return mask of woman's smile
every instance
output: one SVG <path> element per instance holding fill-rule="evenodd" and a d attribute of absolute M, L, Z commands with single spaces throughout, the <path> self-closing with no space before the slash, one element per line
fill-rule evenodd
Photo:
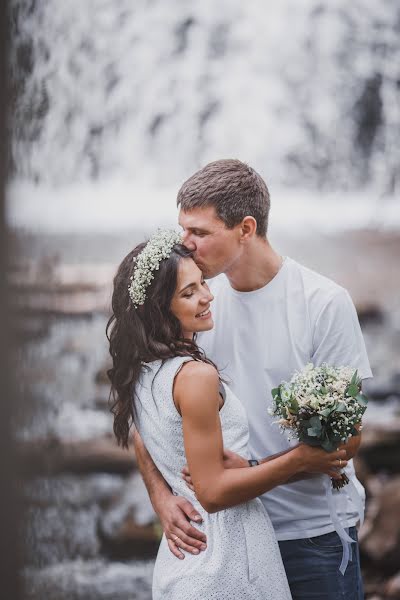
<path fill-rule="evenodd" d="M 211 316 L 211 312 L 209 306 L 208 308 L 204 310 L 196 315 L 196 318 L 204 320 L 210 318 Z"/>
<path fill-rule="evenodd" d="M 185 336 L 191 338 L 195 332 L 206 331 L 213 327 L 212 312 L 211 314 L 210 307 L 213 297 L 203 276 L 201 271 L 191 257 L 180 261 L 178 269 L 177 286 L 171 302 L 171 311 L 180 322 L 183 331 Z"/>

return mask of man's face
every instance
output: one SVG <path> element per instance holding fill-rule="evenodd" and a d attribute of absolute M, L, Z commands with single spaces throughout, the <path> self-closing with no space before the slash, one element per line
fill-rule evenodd
<path fill-rule="evenodd" d="M 222 220 L 217 217 L 214 207 L 210 206 L 202 208 L 196 208 L 189 211 L 180 210 L 179 217 L 179 223 L 183 230 L 183 242 L 186 247 L 194 252 L 194 260 L 203 273 L 204 277 L 210 278 L 229 270 L 240 256 L 241 252 L 240 238 L 241 226 L 238 225 L 232 229 L 228 229 Z"/>

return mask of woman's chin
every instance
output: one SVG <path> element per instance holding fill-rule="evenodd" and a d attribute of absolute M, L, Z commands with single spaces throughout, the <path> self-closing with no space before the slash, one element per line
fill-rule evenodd
<path fill-rule="evenodd" d="M 200 332 L 207 331 L 211 330 L 214 326 L 214 323 L 212 317 L 211 317 L 205 321 L 201 322 L 202 323 L 197 323 L 196 332 Z"/>

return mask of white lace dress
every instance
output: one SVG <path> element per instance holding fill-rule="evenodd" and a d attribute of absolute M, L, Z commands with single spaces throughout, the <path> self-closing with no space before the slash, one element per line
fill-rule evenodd
<path fill-rule="evenodd" d="M 158 361 L 148 364 L 148 370 L 144 372 L 136 389 L 137 427 L 144 442 L 155 463 L 175 494 L 187 497 L 202 516 L 203 524 L 193 524 L 207 535 L 207 549 L 198 555 L 186 553 L 183 561 L 172 555 L 164 535 L 156 559 L 153 580 L 153 600 L 290 600 L 291 596 L 278 546 L 270 520 L 260 501 L 256 499 L 209 515 L 185 484 L 180 472 L 186 462 L 181 418 L 173 402 L 172 391 L 175 376 L 183 364 L 191 358 L 175 357 L 164 362 Z M 248 425 L 244 408 L 228 387 L 224 386 L 220 389 L 224 397 L 224 404 L 220 411 L 220 416 L 225 447 L 244 456 L 248 456 Z"/>

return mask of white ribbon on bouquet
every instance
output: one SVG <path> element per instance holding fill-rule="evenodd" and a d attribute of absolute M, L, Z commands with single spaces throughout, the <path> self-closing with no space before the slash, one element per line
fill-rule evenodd
<path fill-rule="evenodd" d="M 339 569 L 344 576 L 349 560 L 352 560 L 352 551 L 351 544 L 356 542 L 349 535 L 340 521 L 338 516 L 335 504 L 335 497 L 338 492 L 333 492 L 331 478 L 328 476 L 324 476 L 325 493 L 329 509 L 331 519 L 335 529 L 341 540 L 343 548 L 342 560 Z M 341 493 L 345 493 L 352 501 L 358 513 L 360 521 L 360 526 L 364 523 L 364 506 L 361 498 L 353 482 L 350 479 L 349 482 L 342 488 Z"/>

